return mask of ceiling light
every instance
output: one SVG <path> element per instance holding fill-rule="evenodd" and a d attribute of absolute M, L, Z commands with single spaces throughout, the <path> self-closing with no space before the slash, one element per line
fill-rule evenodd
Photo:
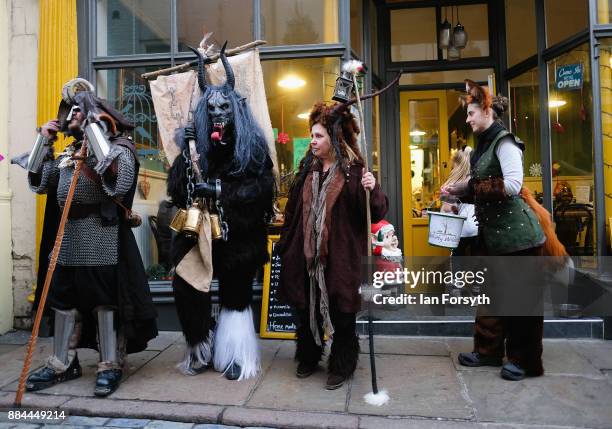
<path fill-rule="evenodd" d="M 550 100 L 549 103 L 549 107 L 552 108 L 556 108 L 561 107 L 567 104 L 568 103 L 564 100 Z"/>
<path fill-rule="evenodd" d="M 304 80 L 294 76 L 288 76 L 278 82 L 278 85 L 283 88 L 290 89 L 295 89 L 303 87 L 306 83 Z"/>
<path fill-rule="evenodd" d="M 425 132 L 417 129 L 410 132 L 410 136 L 417 137 L 423 136 L 427 133 Z"/>
<path fill-rule="evenodd" d="M 301 113 L 296 116 L 300 119 L 308 119 L 309 117 L 309 112 L 303 112 L 305 113 Z"/>

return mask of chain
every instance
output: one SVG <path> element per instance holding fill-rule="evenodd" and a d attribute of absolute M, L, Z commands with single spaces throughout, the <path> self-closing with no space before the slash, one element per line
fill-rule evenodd
<path fill-rule="evenodd" d="M 193 167 L 191 157 L 187 153 L 188 149 L 184 149 L 182 153 L 186 165 L 187 181 L 187 208 L 190 208 L 193 204 L 193 199 L 192 195 L 193 195 L 195 189 Z"/>
<path fill-rule="evenodd" d="M 219 219 L 221 224 L 222 238 L 224 241 L 228 241 L 229 231 L 229 227 L 227 223 L 224 219 L 224 212 L 219 199 L 217 199 L 215 203 L 216 208 L 219 215 Z"/>

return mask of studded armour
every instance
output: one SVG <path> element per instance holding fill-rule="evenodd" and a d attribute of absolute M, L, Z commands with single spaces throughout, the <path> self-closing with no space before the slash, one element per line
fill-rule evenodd
<path fill-rule="evenodd" d="M 99 213 L 91 213 L 86 217 L 78 219 L 68 219 L 57 263 L 64 266 L 91 266 L 114 265 L 118 263 L 118 225 L 104 226 Z M 122 146 L 115 145 L 108 156 L 114 157 L 118 165 L 116 178 L 111 179 L 105 175 L 100 176 L 100 181 L 96 181 L 81 172 L 76 186 L 72 205 L 85 204 L 89 205 L 109 203 L 114 198 L 122 198 L 129 190 L 133 183 L 135 172 L 135 162 L 134 157 L 130 150 Z M 57 198 L 59 205 L 63 208 L 74 172 L 74 165 L 70 165 L 60 168 L 61 163 L 68 155 L 62 155 L 55 160 L 45 162 L 41 175 L 28 175 L 30 187 L 35 193 L 44 194 L 50 186 L 57 184 Z M 97 163 L 96 158 L 91 154 L 85 161 L 88 167 L 93 171 Z"/>

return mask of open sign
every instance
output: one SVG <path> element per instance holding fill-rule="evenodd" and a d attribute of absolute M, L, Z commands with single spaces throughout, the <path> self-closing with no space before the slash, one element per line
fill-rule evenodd
<path fill-rule="evenodd" d="M 569 90 L 577 90 L 582 88 L 583 84 L 583 67 L 582 62 L 578 64 L 574 64 L 562 66 L 557 69 L 556 74 L 556 78 L 555 83 L 556 89 L 560 91 Z"/>

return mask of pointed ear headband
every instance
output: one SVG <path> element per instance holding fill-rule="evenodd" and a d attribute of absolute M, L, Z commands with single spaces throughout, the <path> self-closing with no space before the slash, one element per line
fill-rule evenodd
<path fill-rule="evenodd" d="M 469 79 L 465 79 L 466 90 L 466 94 L 461 97 L 462 104 L 466 107 L 470 104 L 478 104 L 484 111 L 488 108 L 492 107 L 492 98 L 489 92 L 484 88 L 473 81 Z"/>

